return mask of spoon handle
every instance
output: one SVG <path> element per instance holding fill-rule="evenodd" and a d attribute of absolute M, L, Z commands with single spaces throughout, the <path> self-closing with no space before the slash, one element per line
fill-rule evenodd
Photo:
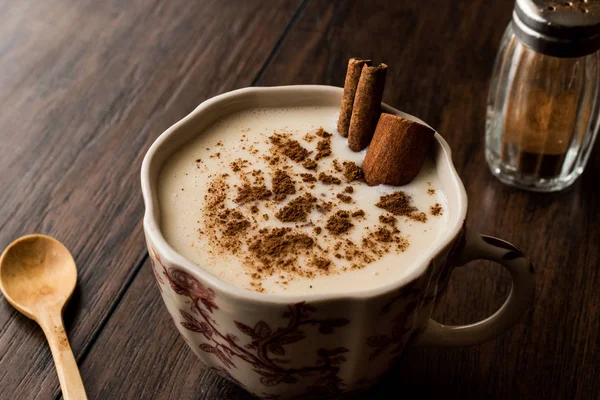
<path fill-rule="evenodd" d="M 44 331 L 52 353 L 60 384 L 64 400 L 86 400 L 87 398 L 81 377 L 63 325 L 62 315 L 59 311 L 58 313 L 48 313 L 38 318 L 38 322 Z"/>

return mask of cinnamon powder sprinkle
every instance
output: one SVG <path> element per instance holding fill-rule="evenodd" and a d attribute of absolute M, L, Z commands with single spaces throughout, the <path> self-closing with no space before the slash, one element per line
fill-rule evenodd
<path fill-rule="evenodd" d="M 331 139 L 332 138 L 328 137 L 323 139 L 318 142 L 316 147 L 317 153 L 315 156 L 315 161 L 317 161 L 323 158 L 328 156 L 332 154 L 331 145 Z"/>
<path fill-rule="evenodd" d="M 377 231 L 373 232 L 376 239 L 380 242 L 382 242 L 387 243 L 392 241 L 393 237 L 392 232 L 388 229 L 384 227 L 380 227 Z"/>
<path fill-rule="evenodd" d="M 296 162 L 302 162 L 308 157 L 309 153 L 305 148 L 301 146 L 299 142 L 295 140 L 287 138 L 280 134 L 275 134 L 270 137 L 271 143 L 276 146 L 281 153 Z"/>
<path fill-rule="evenodd" d="M 225 180 L 225 176 L 221 175 L 212 182 L 209 187 L 207 191 L 209 195 L 207 199 L 207 210 L 210 211 L 216 208 L 221 205 L 225 201 L 227 197 L 227 193 L 230 187 Z"/>
<path fill-rule="evenodd" d="M 307 142 L 311 143 L 315 138 L 315 136 L 310 133 L 307 133 L 307 134 L 301 138 Z"/>
<path fill-rule="evenodd" d="M 312 259 L 311 264 L 316 267 L 323 270 L 328 270 L 331 263 L 331 260 L 327 259 L 328 258 L 320 257 L 317 256 Z"/>
<path fill-rule="evenodd" d="M 250 222 L 244 217 L 242 213 L 236 210 L 227 209 L 218 215 L 218 221 L 224 228 L 222 232 L 227 236 L 233 236 L 238 234 L 246 230 L 250 226 Z"/>
<path fill-rule="evenodd" d="M 423 222 L 423 223 L 427 221 L 427 217 L 425 213 L 423 212 L 417 212 L 419 213 L 414 213 L 409 216 L 409 218 L 419 222 Z"/>
<path fill-rule="evenodd" d="M 321 127 L 314 133 L 318 136 L 322 138 L 329 138 L 333 135 L 331 133 L 327 132 Z"/>
<path fill-rule="evenodd" d="M 301 177 L 303 182 L 312 183 L 312 182 L 316 182 L 317 180 L 315 176 L 309 173 L 301 173 L 300 175 Z"/>
<path fill-rule="evenodd" d="M 291 267 L 297 259 L 298 253 L 302 250 L 311 249 L 314 245 L 313 239 L 307 234 L 295 232 L 290 228 L 275 228 L 270 230 L 266 228 L 260 230 L 258 234 L 249 241 L 248 248 L 252 255 L 267 269 L 272 269 L 276 267 Z"/>
<path fill-rule="evenodd" d="M 351 186 L 347 186 L 344 190 L 344 192 L 349 193 L 353 193 L 354 191 L 353 187 Z"/>
<path fill-rule="evenodd" d="M 320 212 L 323 213 L 328 213 L 333 208 L 333 204 L 332 202 L 322 201 L 318 204 L 317 204 L 315 208 Z"/>
<path fill-rule="evenodd" d="M 253 186 L 247 183 L 238 188 L 238 194 L 234 201 L 239 204 L 243 204 L 254 201 L 265 200 L 269 198 L 273 193 L 265 187 L 267 186 L 261 185 Z"/>
<path fill-rule="evenodd" d="M 359 218 L 364 217 L 365 215 L 365 211 L 361 209 L 357 210 L 352 213 L 352 217 Z"/>
<path fill-rule="evenodd" d="M 288 173 L 282 170 L 276 170 L 273 176 L 272 183 L 272 188 L 274 196 L 274 200 L 279 201 L 283 200 L 288 195 L 296 194 L 296 190 L 294 182 Z"/>
<path fill-rule="evenodd" d="M 362 169 L 356 163 L 352 162 L 343 162 L 343 165 L 345 169 L 344 174 L 344 175 L 348 182 L 365 180 L 364 179 L 364 175 Z"/>
<path fill-rule="evenodd" d="M 411 197 L 402 191 L 397 191 L 392 194 L 381 196 L 379 202 L 374 205 L 385 210 L 394 215 L 398 215 L 405 216 L 420 222 L 426 222 L 427 218 L 425 214 L 418 212 L 418 210 L 412 203 Z"/>
<path fill-rule="evenodd" d="M 280 157 L 278 156 L 271 156 L 273 157 L 268 156 L 264 156 L 265 161 L 266 161 L 272 166 L 277 165 L 280 161 Z"/>
<path fill-rule="evenodd" d="M 335 235 L 339 235 L 344 233 L 354 226 L 350 221 L 350 215 L 348 212 L 339 210 L 333 215 L 329 218 L 325 227 L 329 232 Z"/>
<path fill-rule="evenodd" d="M 258 184 L 264 184 L 264 178 L 262 170 L 252 170 L 250 174 L 251 176 L 255 178 L 255 183 Z"/>
<path fill-rule="evenodd" d="M 341 180 L 338 178 L 331 175 L 326 174 L 322 172 L 321 172 L 318 177 L 319 181 L 323 182 L 322 183 L 330 185 L 330 184 L 337 185 L 341 184 Z"/>
<path fill-rule="evenodd" d="M 436 216 L 440 216 L 443 214 L 443 210 L 441 205 L 438 203 L 436 203 L 436 204 L 430 207 L 430 211 L 431 215 Z"/>
<path fill-rule="evenodd" d="M 305 168 L 309 170 L 313 170 L 317 168 L 318 164 L 314 160 L 310 159 L 306 159 L 302 164 L 304 168 Z"/>
<path fill-rule="evenodd" d="M 278 211 L 274 216 L 282 222 L 302 222 L 306 221 L 307 216 L 317 199 L 313 196 L 307 193 L 292 200 L 285 206 Z"/>
<path fill-rule="evenodd" d="M 342 168 L 338 160 L 336 159 L 335 158 L 332 162 L 333 167 L 336 172 L 342 172 Z"/>
<path fill-rule="evenodd" d="M 430 195 L 434 195 L 436 193 L 435 189 L 431 188 L 428 188 L 427 192 L 429 196 Z"/>
<path fill-rule="evenodd" d="M 384 224 L 395 226 L 397 221 L 395 217 L 392 215 L 380 215 L 379 217 L 379 221 Z"/>
<path fill-rule="evenodd" d="M 230 166 L 233 172 L 238 172 L 242 169 L 248 166 L 248 160 L 244 160 L 240 158 L 239 158 L 230 164 Z"/>
<path fill-rule="evenodd" d="M 340 193 L 335 196 L 342 202 L 347 204 L 351 203 L 353 199 L 352 198 L 351 196 L 345 195 Z"/>

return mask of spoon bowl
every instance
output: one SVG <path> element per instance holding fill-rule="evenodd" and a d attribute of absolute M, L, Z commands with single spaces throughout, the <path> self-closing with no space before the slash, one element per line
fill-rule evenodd
<path fill-rule="evenodd" d="M 68 249 L 60 242 L 48 236 L 36 234 L 22 237 L 16 240 L 7 247 L 0 257 L 0 289 L 9 303 L 26 316 L 36 321 L 44 331 L 52 353 L 63 395 L 64 400 L 82 400 L 87 398 L 80 374 L 64 328 L 62 313 L 75 288 L 77 280 L 76 264 Z"/>
<path fill-rule="evenodd" d="M 0 288 L 8 302 L 28 317 L 35 320 L 40 308 L 47 309 L 59 307 L 61 310 L 68 301 L 74 291 L 77 280 L 77 273 L 75 261 L 68 250 L 62 243 L 51 237 L 42 235 L 30 235 L 19 238 L 9 245 L 0 258 Z"/>

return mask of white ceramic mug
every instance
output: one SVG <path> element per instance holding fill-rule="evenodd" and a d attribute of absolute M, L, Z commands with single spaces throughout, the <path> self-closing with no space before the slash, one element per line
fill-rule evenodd
<path fill-rule="evenodd" d="M 533 269 L 530 262 L 518 248 L 500 239 L 466 231 L 467 197 L 463 186 L 453 166 L 448 145 L 437 133 L 432 148 L 435 165 L 448 202 L 449 221 L 445 237 L 429 250 L 427 261 L 415 266 L 407 277 L 370 290 L 340 294 L 275 295 L 252 292 L 234 286 L 217 278 L 177 253 L 165 240 L 161 232 L 157 190 L 159 172 L 167 157 L 218 119 L 235 112 L 252 107 L 340 106 L 342 88 L 323 86 L 288 86 L 267 88 L 248 88 L 226 93 L 205 101 L 190 114 L 163 133 L 150 148 L 143 161 L 141 179 L 145 205 L 144 230 L 155 275 L 164 301 L 180 333 L 204 364 L 259 397 L 268 399 L 299 398 L 335 398 L 346 392 L 364 389 L 375 383 L 393 365 L 407 345 L 448 346 L 474 345 L 492 339 L 506 331 L 517 322 L 532 301 L 534 289 Z M 504 266 L 512 276 L 512 289 L 504 305 L 491 317 L 471 325 L 445 326 L 430 319 L 433 308 L 445 288 L 453 268 L 476 259 L 492 260 Z M 383 105 L 384 111 L 415 119 L 388 106 Z"/>

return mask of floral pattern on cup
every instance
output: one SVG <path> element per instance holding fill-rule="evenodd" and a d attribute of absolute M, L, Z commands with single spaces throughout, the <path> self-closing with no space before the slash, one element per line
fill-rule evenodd
<path fill-rule="evenodd" d="M 291 361 L 285 358 L 287 345 L 305 340 L 306 336 L 300 328 L 305 325 L 317 327 L 319 333 L 325 335 L 333 333 L 337 329 L 342 329 L 350 322 L 344 318 L 330 318 L 322 319 L 314 318 L 313 314 L 317 311 L 314 307 L 304 302 L 287 305 L 288 310 L 281 315 L 285 323 L 281 326 L 274 327 L 262 320 L 250 325 L 234 320 L 237 332 L 223 332 L 210 314 L 219 309 L 214 291 L 204 285 L 190 274 L 180 269 L 166 267 L 156 252 L 151 250 L 151 264 L 161 290 L 165 284 L 165 278 L 171 290 L 177 294 L 189 298 L 190 311 L 179 310 L 183 320 L 180 325 L 190 331 L 203 336 L 204 341 L 198 346 L 202 351 L 211 354 L 219 360 L 222 367 L 211 369 L 244 388 L 244 385 L 232 376 L 230 370 L 237 368 L 237 362 L 247 362 L 260 377 L 260 382 L 266 387 L 297 383 L 299 379 L 313 378 L 314 384 L 307 387 L 305 392 L 296 398 L 316 397 L 335 398 L 344 392 L 344 384 L 338 375 L 340 367 L 346 360 L 345 353 L 350 352 L 346 347 L 322 348 L 317 349 L 317 364 L 296 368 L 286 367 Z M 240 335 L 251 341 L 245 345 L 240 345 Z M 263 393 L 260 397 L 274 399 L 279 396 Z"/>

